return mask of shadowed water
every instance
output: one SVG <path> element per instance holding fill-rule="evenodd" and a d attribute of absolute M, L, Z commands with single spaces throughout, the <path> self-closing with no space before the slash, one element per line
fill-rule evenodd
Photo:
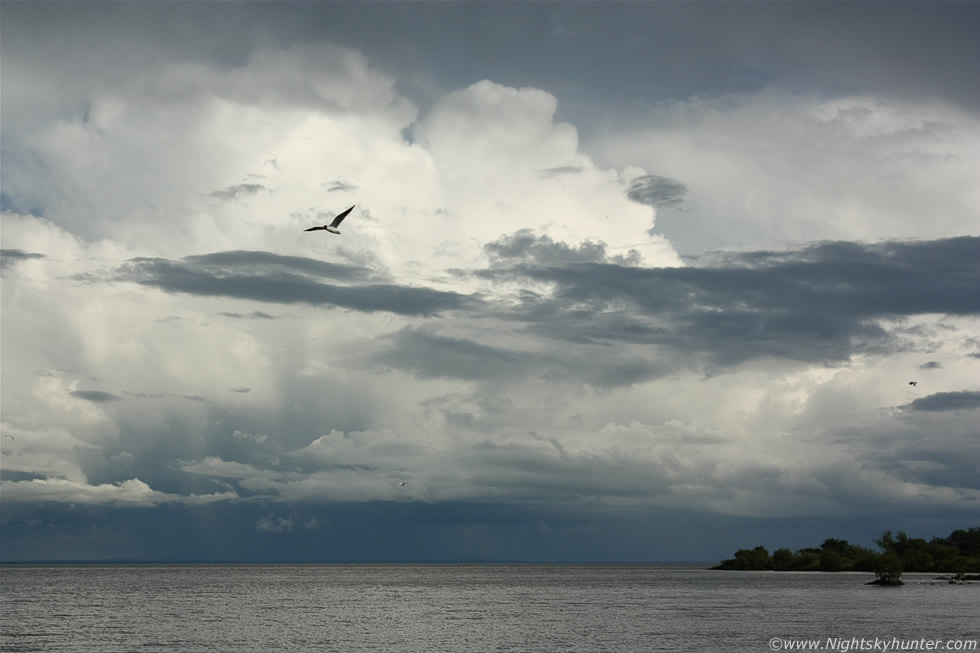
<path fill-rule="evenodd" d="M 440 651 L 768 651 L 770 638 L 826 638 L 976 639 L 980 584 L 950 585 L 931 581 L 929 575 L 908 575 L 904 588 L 867 587 L 868 574 L 727 572 L 659 565 L 497 565 L 225 565 L 3 566 L 0 571 L 0 651 L 414 651 L 430 653 Z"/>

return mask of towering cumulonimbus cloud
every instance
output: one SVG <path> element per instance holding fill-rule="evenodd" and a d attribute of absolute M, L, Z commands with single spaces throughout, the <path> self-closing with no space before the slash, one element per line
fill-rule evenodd
<path fill-rule="evenodd" d="M 711 558 L 726 555 L 763 520 L 803 547 L 848 528 L 863 537 L 943 523 L 925 538 L 962 526 L 978 506 L 976 429 L 978 342 L 976 184 L 978 124 L 966 93 L 948 91 L 960 65 L 937 39 L 922 66 L 951 71 L 945 83 L 899 70 L 855 87 L 830 87 L 841 68 L 762 27 L 753 4 L 725 8 L 742 31 L 720 30 L 699 5 L 509 5 L 474 13 L 468 4 L 403 8 L 332 4 L 291 6 L 273 18 L 264 5 L 114 6 L 90 21 L 88 5 L 2 5 L 2 343 L 1 557 L 73 558 L 97 555 L 245 559 L 275 542 L 298 559 L 334 559 L 370 550 L 395 560 L 419 551 L 439 559 L 504 559 L 534 550 L 583 559 Z M 965 8 L 950 4 L 929 10 L 865 5 L 834 33 L 853 34 L 875 14 L 889 26 L 914 13 L 923 39 Z M 765 16 L 788 34 L 811 33 L 810 16 L 833 10 L 793 4 Z M 355 204 L 340 237 L 305 234 Z M 502 18 L 528 15 L 550 22 L 539 39 L 523 39 L 532 24 Z M 852 39 L 834 57 L 878 51 Z M 785 54 L 754 66 L 752 50 Z M 951 38 L 966 53 L 977 44 Z"/>

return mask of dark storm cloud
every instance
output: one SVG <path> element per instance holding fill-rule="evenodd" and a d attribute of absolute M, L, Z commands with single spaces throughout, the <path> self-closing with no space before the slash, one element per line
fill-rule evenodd
<path fill-rule="evenodd" d="M 919 366 L 920 369 L 928 370 L 929 369 L 938 369 L 942 368 L 942 364 L 937 361 L 929 361 L 924 363 Z"/>
<path fill-rule="evenodd" d="M 249 270 L 278 269 L 296 272 L 307 275 L 344 281 L 361 281 L 370 279 L 375 276 L 371 270 L 365 267 L 332 263 L 303 257 L 282 255 L 261 251 L 234 250 L 186 257 L 182 259 L 192 265 L 211 268 L 239 268 Z"/>
<path fill-rule="evenodd" d="M 912 509 L 897 515 L 884 510 L 860 515 L 746 518 L 688 509 L 531 505 L 497 504 L 471 501 L 417 502 L 366 502 L 278 506 L 256 501 L 192 506 L 168 505 L 152 510 L 124 510 L 103 506 L 48 504 L 27 506 L 4 504 L 4 545 L 0 553 L 0 561 L 114 560 L 178 562 L 472 562 L 476 561 L 613 562 L 721 561 L 737 549 L 757 546 L 799 548 L 818 545 L 830 534 L 870 548 L 884 530 L 902 529 L 912 537 L 942 536 L 973 521 L 961 510 Z M 292 533 L 273 535 L 255 529 L 262 519 L 290 520 L 297 526 Z M 313 523 L 323 525 L 319 529 L 301 527 Z"/>
<path fill-rule="evenodd" d="M 494 265 L 511 266 L 517 261 L 533 263 L 540 265 L 554 265 L 576 263 L 598 263 L 609 262 L 628 264 L 637 260 L 635 256 L 621 256 L 607 257 L 605 243 L 584 242 L 574 248 L 563 242 L 556 242 L 546 235 L 537 237 L 531 229 L 524 229 L 509 235 L 503 236 L 497 240 L 484 246 L 484 250 Z"/>
<path fill-rule="evenodd" d="M 578 166 L 561 166 L 559 167 L 540 170 L 539 173 L 542 178 L 551 178 L 561 176 L 581 173 L 584 169 Z"/>
<path fill-rule="evenodd" d="M 272 320 L 279 319 L 274 316 L 261 311 L 254 311 L 249 314 L 244 314 L 232 312 L 221 312 L 219 315 L 236 319 L 251 319 Z"/>
<path fill-rule="evenodd" d="M 822 243 L 794 251 L 736 253 L 705 267 L 651 269 L 588 261 L 548 264 L 549 256 L 533 257 L 538 248 L 550 253 L 555 243 L 518 232 L 486 247 L 497 259 L 497 265 L 475 273 L 485 278 L 548 283 L 555 287 L 548 295 L 525 292 L 507 317 L 528 323 L 528 328 L 541 335 L 576 342 L 622 342 L 667 345 L 677 352 L 706 353 L 715 364 L 733 364 L 759 357 L 776 357 L 807 361 L 844 361 L 854 352 L 887 347 L 891 338 L 880 322 L 931 313 L 962 315 L 980 315 L 977 262 L 980 251 L 980 238 L 966 237 L 924 242 L 894 242 L 871 245 L 837 242 Z"/>
<path fill-rule="evenodd" d="M 0 270 L 5 270 L 19 262 L 27 260 L 38 260 L 48 258 L 43 254 L 25 252 L 19 249 L 0 249 Z"/>
<path fill-rule="evenodd" d="M 870 3 L 866 2 L 728 3 L 583 3 L 579 2 L 511 3 L 472 2 L 369 6 L 370 12 L 353 4 L 334 9 L 309 7 L 311 25 L 343 24 L 346 30 L 335 29 L 333 37 L 350 46 L 362 49 L 381 65 L 405 77 L 432 62 L 442 52 L 469 52 L 480 61 L 481 75 L 505 84 L 550 87 L 573 101 L 585 95 L 578 89 L 588 86 L 590 96 L 601 95 L 609 107 L 643 96 L 652 99 L 745 89 L 747 85 L 771 83 L 832 93 L 875 92 L 907 97 L 950 100 L 976 107 L 980 102 L 980 85 L 976 84 L 972 63 L 980 59 L 980 44 L 975 37 L 980 11 L 976 3 Z M 453 66 L 440 73 L 452 84 L 460 87 L 474 81 L 467 66 Z M 528 60 L 537 64 L 529 71 Z"/>
<path fill-rule="evenodd" d="M 171 393 L 147 393 L 139 392 L 123 391 L 124 394 L 131 397 L 139 399 L 180 399 L 198 402 L 206 402 L 207 399 L 198 395 L 183 395 Z"/>
<path fill-rule="evenodd" d="M 513 295 L 511 305 L 495 305 L 491 313 L 472 312 L 522 324 L 523 332 L 543 339 L 523 350 L 409 328 L 387 339 L 387 346 L 373 358 L 375 363 L 403 370 L 422 378 L 456 378 L 474 381 L 495 381 L 534 377 L 554 381 L 573 380 L 599 387 L 620 387 L 662 376 L 679 367 L 729 366 L 760 358 L 778 358 L 810 362 L 841 362 L 857 352 L 884 352 L 905 346 L 886 327 L 888 322 L 922 314 L 980 315 L 976 262 L 980 249 L 980 239 L 968 237 L 934 241 L 869 244 L 827 242 L 792 251 L 758 251 L 724 255 L 700 268 L 643 268 L 610 262 L 602 243 L 573 246 L 522 230 L 484 246 L 492 265 L 474 274 L 490 279 L 548 284 L 550 291 L 526 288 Z M 559 355 L 550 350 L 557 340 L 577 345 Z"/>
<path fill-rule="evenodd" d="M 543 265 L 562 263 L 589 262 L 600 262 L 605 260 L 605 248 L 604 244 L 585 242 L 574 248 L 563 242 L 556 242 L 547 236 L 537 236 L 531 229 L 523 229 L 511 235 L 506 235 L 495 241 L 484 246 L 484 250 L 492 260 L 509 263 L 515 260 L 531 261 Z"/>
<path fill-rule="evenodd" d="M 974 391 L 961 391 L 957 392 L 949 392 L 937 393 L 916 399 L 906 406 L 909 410 L 934 412 L 947 411 L 971 410 L 980 408 L 980 392 Z"/>
<path fill-rule="evenodd" d="M 70 393 L 73 397 L 96 403 L 104 403 L 113 401 L 122 400 L 123 398 L 107 392 L 101 391 L 91 390 L 89 391 L 73 391 Z"/>
<path fill-rule="evenodd" d="M 474 381 L 500 381 L 528 377 L 543 378 L 553 382 L 574 381 L 604 388 L 627 386 L 667 374 L 668 368 L 639 356 L 623 356 L 607 350 L 584 350 L 559 354 L 548 352 L 526 351 L 479 343 L 471 339 L 448 337 L 417 329 L 405 329 L 386 339 L 390 341 L 389 346 L 372 357 L 374 362 L 406 371 L 420 378 L 453 378 Z"/>
<path fill-rule="evenodd" d="M 378 67 L 399 79 L 399 88 L 423 109 L 439 94 L 485 77 L 510 86 L 538 86 L 559 94 L 561 118 L 582 126 L 631 104 L 755 89 L 766 83 L 824 94 L 873 93 L 905 98 L 955 102 L 975 109 L 980 103 L 980 86 L 976 83 L 973 62 L 980 60 L 980 40 L 975 38 L 980 5 L 970 2 L 859 2 L 723 3 L 719 2 L 593 3 L 571 2 L 525 3 L 272 3 L 52 3 L 6 2 L 0 24 L 5 86 L 13 82 L 8 67 L 25 64 L 82 95 L 93 69 L 108 81 L 137 76 L 144 67 L 163 60 L 206 61 L 230 67 L 243 65 L 258 47 L 283 48 L 299 43 L 329 41 L 361 50 Z M 453 66 L 441 65 L 452 56 Z"/>
<path fill-rule="evenodd" d="M 232 200 L 257 194 L 259 192 L 266 189 L 262 184 L 237 184 L 218 191 L 214 191 L 208 195 L 226 201 Z"/>
<path fill-rule="evenodd" d="M 665 208 L 679 205 L 683 203 L 687 190 L 685 185 L 675 180 L 666 177 L 651 175 L 646 175 L 633 180 L 627 192 L 627 196 L 633 201 L 658 208 Z"/>
<path fill-rule="evenodd" d="M 612 8 L 604 3 L 552 3 L 526 11 L 563 26 L 573 36 L 552 39 L 546 47 L 568 49 L 551 67 L 551 76 L 574 81 L 583 76 L 573 70 L 618 70 L 616 75 L 594 75 L 594 89 L 614 106 L 639 96 L 649 101 L 696 95 L 754 90 L 765 84 L 829 94 L 869 92 L 903 98 L 951 101 L 973 107 L 980 105 L 980 86 L 973 77 L 971 62 L 980 57 L 980 45 L 973 35 L 980 18 L 980 7 L 970 2 L 921 3 L 834 2 L 752 3 L 701 2 L 697 3 L 615 3 Z M 605 43 L 605 48 L 580 47 L 586 34 L 590 43 Z"/>
<path fill-rule="evenodd" d="M 234 298 L 276 303 L 298 303 L 319 306 L 335 306 L 363 312 L 383 311 L 407 315 L 429 315 L 473 306 L 478 300 L 457 293 L 390 284 L 366 283 L 361 285 L 345 286 L 323 283 L 310 275 L 351 280 L 363 279 L 367 271 L 363 268 L 334 264 L 298 257 L 282 256 L 264 252 L 236 251 L 186 257 L 180 261 L 156 258 L 136 258 L 115 270 L 109 281 L 131 282 L 173 293 Z"/>
<path fill-rule="evenodd" d="M 422 378 L 446 377 L 475 380 L 527 374 L 534 364 L 525 353 L 498 347 L 481 344 L 471 340 L 445 337 L 413 329 L 406 329 L 392 337 L 393 346 L 376 358 L 380 363 L 408 371 Z"/>

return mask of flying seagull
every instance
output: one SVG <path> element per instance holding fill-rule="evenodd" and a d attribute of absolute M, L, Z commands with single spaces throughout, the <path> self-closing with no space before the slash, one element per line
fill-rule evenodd
<path fill-rule="evenodd" d="M 911 386 L 917 386 L 917 382 L 915 381 L 910 381 L 909 384 Z"/>
<path fill-rule="evenodd" d="M 328 225 L 314 227 L 304 230 L 308 232 L 310 231 L 323 230 L 339 235 L 340 231 L 337 228 L 349 213 L 353 210 L 354 205 L 336 216 L 332 222 Z"/>
<path fill-rule="evenodd" d="M 15 439 L 12 435 L 8 434 L 4 434 L 4 438 L 5 437 L 11 438 L 10 439 L 15 441 Z"/>
<path fill-rule="evenodd" d="M 409 483 L 406 481 L 404 481 L 398 480 L 398 484 L 401 488 L 401 486 L 405 486 Z"/>

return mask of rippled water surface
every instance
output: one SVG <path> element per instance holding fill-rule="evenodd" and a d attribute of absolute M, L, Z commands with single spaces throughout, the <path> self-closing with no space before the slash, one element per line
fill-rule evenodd
<path fill-rule="evenodd" d="M 770 638 L 978 638 L 980 583 L 950 585 L 931 581 L 929 575 L 907 575 L 904 588 L 867 587 L 868 574 L 729 572 L 658 565 L 496 565 L 223 565 L 3 566 L 0 570 L 0 650 L 5 651 L 446 651 L 768 651 Z"/>

